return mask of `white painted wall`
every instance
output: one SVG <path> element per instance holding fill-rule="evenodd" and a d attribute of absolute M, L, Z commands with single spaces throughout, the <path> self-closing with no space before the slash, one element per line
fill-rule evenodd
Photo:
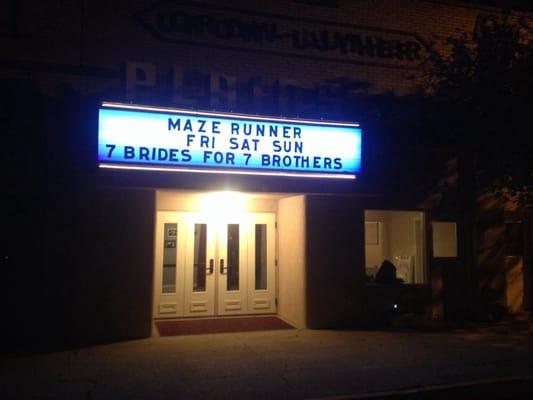
<path fill-rule="evenodd" d="M 175 191 L 160 190 L 156 192 L 156 209 L 159 211 L 199 211 L 203 204 L 202 199 L 209 195 L 210 192 Z M 257 194 L 243 193 L 243 212 L 277 212 L 277 205 L 280 195 L 272 194 Z"/>
<path fill-rule="evenodd" d="M 299 195 L 280 199 L 278 205 L 278 315 L 297 328 L 306 328 L 306 285 L 305 234 L 305 195 Z"/>

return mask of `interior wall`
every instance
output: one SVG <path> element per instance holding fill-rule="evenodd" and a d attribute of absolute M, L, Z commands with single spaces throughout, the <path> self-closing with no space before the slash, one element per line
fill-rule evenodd
<path fill-rule="evenodd" d="M 306 196 L 298 195 L 280 199 L 278 205 L 278 315 L 297 328 L 303 328 L 307 327 L 306 310 L 306 263 L 305 246 L 306 240 L 305 236 L 306 218 L 305 212 L 306 206 Z"/>
<path fill-rule="evenodd" d="M 389 254 L 390 260 L 394 262 L 394 258 L 398 256 L 411 256 L 414 258 L 416 254 L 415 236 L 414 227 L 414 217 L 419 213 L 413 212 L 391 212 L 389 215 L 389 229 L 390 235 Z"/>
<path fill-rule="evenodd" d="M 415 263 L 415 283 L 426 283 L 428 280 L 428 268 L 426 268 L 427 258 L 427 245 L 425 223 L 425 216 L 422 212 L 419 217 L 416 217 L 414 221 L 415 225 L 415 242 L 417 246 L 416 250 Z"/>
<path fill-rule="evenodd" d="M 378 244 L 365 245 L 365 266 L 368 271 L 377 271 L 383 260 L 388 257 L 389 252 L 388 237 L 388 220 L 386 212 L 378 210 L 365 210 L 365 222 L 379 222 L 379 240 Z"/>

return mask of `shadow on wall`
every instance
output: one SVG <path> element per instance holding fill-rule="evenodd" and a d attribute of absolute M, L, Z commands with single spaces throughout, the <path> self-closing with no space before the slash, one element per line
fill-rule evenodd
<path fill-rule="evenodd" d="M 522 256 L 506 256 L 505 259 L 506 283 L 506 309 L 509 314 L 516 314 L 522 312 L 524 308 L 524 265 Z"/>
<path fill-rule="evenodd" d="M 500 320 L 506 313 L 506 281 L 505 258 L 505 235 L 504 210 L 501 201 L 491 193 L 486 192 L 477 197 L 476 236 L 477 248 L 476 261 L 479 284 L 479 305 L 480 317 L 492 320 Z"/>

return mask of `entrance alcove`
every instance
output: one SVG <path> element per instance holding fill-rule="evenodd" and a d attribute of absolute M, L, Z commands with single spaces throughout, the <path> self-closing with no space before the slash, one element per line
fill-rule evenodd
<path fill-rule="evenodd" d="M 305 227 L 305 196 L 279 193 L 246 193 L 227 191 L 181 191 L 159 190 L 156 194 L 156 219 L 154 241 L 154 262 L 153 319 L 213 318 L 258 315 L 276 315 L 299 329 L 305 327 Z"/>

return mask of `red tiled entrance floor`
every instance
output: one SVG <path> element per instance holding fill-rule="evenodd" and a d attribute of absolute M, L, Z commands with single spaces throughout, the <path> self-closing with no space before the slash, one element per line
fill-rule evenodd
<path fill-rule="evenodd" d="M 169 336 L 212 333 L 235 332 L 265 330 L 288 329 L 294 329 L 293 327 L 275 316 L 261 316 L 257 317 L 241 317 L 219 318 L 172 320 L 156 320 L 155 323 L 159 332 L 160 336 Z"/>

